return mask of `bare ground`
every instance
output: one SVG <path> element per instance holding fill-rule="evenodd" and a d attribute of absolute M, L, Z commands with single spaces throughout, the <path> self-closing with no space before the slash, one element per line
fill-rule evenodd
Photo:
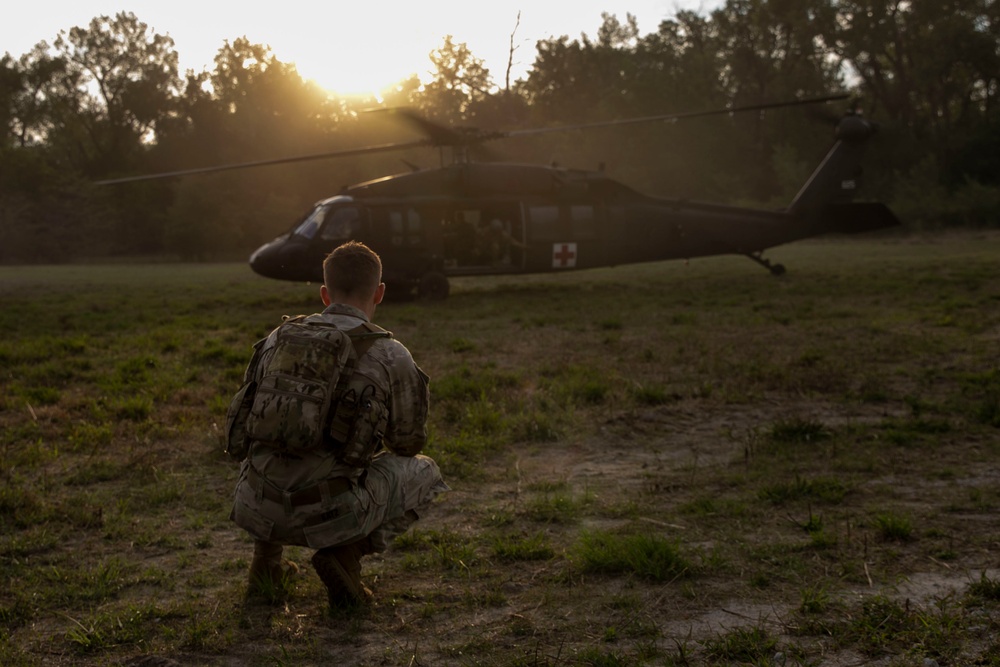
<path fill-rule="evenodd" d="M 905 651 L 874 657 L 821 634 L 803 633 L 800 590 L 808 582 L 776 580 L 762 586 L 748 583 L 752 562 L 666 583 L 651 583 L 624 576 L 574 573 L 563 558 L 540 562 L 468 564 L 468 572 L 408 571 L 403 554 L 391 552 L 366 560 L 364 577 L 377 595 L 375 606 L 359 615 L 325 613 L 322 593 L 307 563 L 292 598 L 277 607 L 220 598 L 219 605 L 239 605 L 248 641 L 232 646 L 226 655 L 190 653 L 166 657 L 181 664 L 505 665 L 632 664 L 595 661 L 591 656 L 634 656 L 638 650 L 655 657 L 648 664 L 707 664 L 703 644 L 736 629 L 763 629 L 778 642 L 769 664 L 811 664 L 831 667 L 904 664 Z M 699 485 L 729 469 L 738 475 L 754 455 L 754 434 L 760 425 L 793 415 L 810 415 L 832 426 L 885 419 L 887 408 L 846 407 L 803 400 L 798 404 L 736 405 L 692 401 L 609 416 L 598 435 L 557 443 L 520 445 L 497 457 L 480 478 L 452 483 L 454 487 L 419 524 L 419 530 L 475 535 L 492 513 L 517 513 L 533 490 L 557 485 L 587 495 L 603 507 L 615 507 L 640 497 L 642 514 L 619 518 L 588 515 L 572 525 L 540 524 L 556 545 L 579 530 L 606 528 L 631 520 L 707 555 L 721 543 L 787 542 L 793 521 L 779 512 L 759 526 L 754 519 L 724 535 L 700 526 L 701 516 L 677 518 L 676 508 L 713 490 Z M 994 552 L 975 540 L 952 544 L 958 557 L 945 562 L 904 543 L 883 554 L 860 520 L 839 529 L 838 556 L 862 561 L 861 570 L 841 573 L 831 604 L 847 610 L 860 599 L 881 594 L 927 610 L 960 597 L 971 581 L 1000 574 Z M 902 462 L 892 477 L 868 480 L 868 486 L 891 485 L 898 494 L 893 503 L 935 512 L 942 498 Z M 946 517 L 954 536 L 996 533 L 996 519 L 992 513 L 957 512 Z M 997 469 L 985 469 L 978 478 L 960 478 L 938 483 L 939 487 L 995 485 Z M 325 658 L 282 661 L 282 649 L 303 642 Z M 859 513 L 870 498 L 864 487 L 855 490 L 845 504 Z M 969 643 L 969 656 L 983 650 L 987 636 Z M 245 542 L 235 538 L 224 550 L 246 549 Z M 126 664 L 149 665 L 147 653 Z M 839 567 L 832 558 L 824 566 L 832 573 Z"/>

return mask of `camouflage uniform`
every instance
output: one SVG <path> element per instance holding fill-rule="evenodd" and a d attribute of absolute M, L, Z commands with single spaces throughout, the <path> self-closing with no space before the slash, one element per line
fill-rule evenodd
<path fill-rule="evenodd" d="M 307 451 L 283 451 L 255 441 L 242 465 L 231 518 L 260 542 L 321 548 L 350 544 L 367 537 L 370 551 L 383 551 L 394 536 L 403 533 L 417 517 L 417 513 L 438 494 L 448 489 L 434 460 L 419 454 L 425 444 L 428 403 L 427 377 L 415 363 L 405 346 L 392 338 L 378 338 L 358 361 L 354 376 L 375 387 L 375 400 L 382 400 L 390 412 L 384 438 L 385 451 L 377 453 L 367 467 L 350 467 L 338 461 L 333 452 L 323 448 Z M 347 305 L 333 304 L 320 314 L 310 315 L 308 320 L 321 319 L 347 331 L 368 320 L 362 311 Z M 276 336 L 274 331 L 258 348 L 258 356 L 274 345 Z M 252 361 L 245 380 L 260 372 Z"/>

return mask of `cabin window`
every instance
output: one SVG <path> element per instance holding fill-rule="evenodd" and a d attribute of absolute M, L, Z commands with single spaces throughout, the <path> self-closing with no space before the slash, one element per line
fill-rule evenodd
<path fill-rule="evenodd" d="M 553 239 L 557 238 L 559 229 L 559 206 L 530 206 L 529 210 L 531 237 L 537 239 Z"/>
<path fill-rule="evenodd" d="M 335 209 L 323 225 L 320 237 L 324 240 L 340 240 L 344 241 L 356 239 L 360 230 L 360 211 L 354 207 Z"/>
<path fill-rule="evenodd" d="M 419 212 L 414 209 L 409 209 L 405 211 L 389 211 L 389 224 L 391 243 L 395 246 L 420 246 L 422 242 L 421 230 L 422 226 Z"/>
<path fill-rule="evenodd" d="M 319 226 L 323 221 L 328 211 L 328 207 L 316 207 L 298 226 L 294 231 L 294 235 L 310 239 L 314 237 Z"/>
<path fill-rule="evenodd" d="M 570 214 L 573 232 L 573 236 L 578 239 L 592 239 L 597 237 L 597 219 L 595 213 L 594 207 L 590 205 L 576 205 L 570 207 Z"/>

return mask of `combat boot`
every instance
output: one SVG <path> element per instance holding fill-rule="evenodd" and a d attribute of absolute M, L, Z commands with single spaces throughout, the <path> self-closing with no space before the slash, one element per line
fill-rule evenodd
<path fill-rule="evenodd" d="M 294 563 L 282 561 L 283 545 L 257 540 L 254 546 L 254 554 L 248 576 L 248 593 L 276 600 L 286 593 L 286 585 L 288 578 L 299 571 Z"/>
<path fill-rule="evenodd" d="M 370 552 L 369 539 L 365 539 L 348 545 L 324 548 L 316 551 L 312 558 L 312 563 L 319 577 L 327 588 L 329 605 L 333 608 L 363 604 L 371 601 L 373 594 L 361 581 L 361 569 L 360 558 Z"/>

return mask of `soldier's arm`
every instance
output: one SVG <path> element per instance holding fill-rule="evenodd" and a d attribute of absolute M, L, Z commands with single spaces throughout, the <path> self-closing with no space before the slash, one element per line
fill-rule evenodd
<path fill-rule="evenodd" d="M 419 368 L 405 349 L 401 347 L 395 351 L 390 373 L 389 419 L 384 440 L 386 448 L 401 456 L 414 456 L 422 450 L 427 440 L 426 424 L 429 402 L 428 376 Z"/>

